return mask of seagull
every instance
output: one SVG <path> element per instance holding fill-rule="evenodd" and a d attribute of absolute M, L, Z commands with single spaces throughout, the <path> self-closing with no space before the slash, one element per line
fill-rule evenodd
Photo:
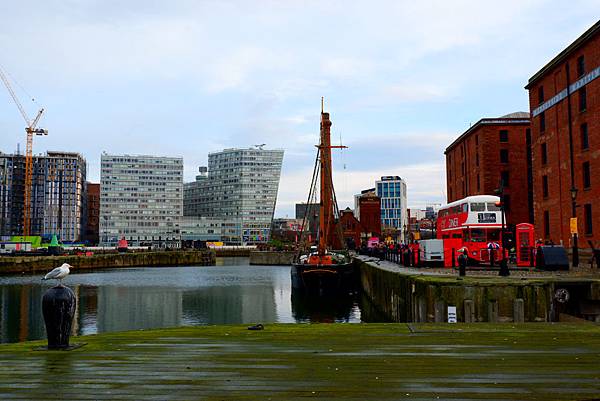
<path fill-rule="evenodd" d="M 70 272 L 69 267 L 73 267 L 67 263 L 63 263 L 61 266 L 54 269 L 45 275 L 42 279 L 43 280 L 55 279 L 60 281 L 60 282 L 62 286 L 62 279 L 66 277 Z"/>

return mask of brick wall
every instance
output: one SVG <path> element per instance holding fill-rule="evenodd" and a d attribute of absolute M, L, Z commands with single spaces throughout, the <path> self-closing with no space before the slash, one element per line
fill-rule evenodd
<path fill-rule="evenodd" d="M 534 175 L 533 191 L 536 233 L 538 237 L 571 246 L 569 220 L 572 216 L 572 203 L 570 190 L 573 186 L 578 189 L 576 201 L 579 206 L 576 211 L 579 223 L 579 247 L 588 247 L 587 240 L 600 241 L 600 235 L 600 152 L 600 77 L 584 85 L 585 91 L 586 106 L 584 110 L 579 110 L 580 92 L 576 91 L 546 110 L 542 114 L 532 117 L 532 160 Z M 572 85 L 581 77 L 578 71 L 578 59 L 583 55 L 584 69 L 583 76 L 600 66 L 600 34 L 595 34 L 550 67 L 528 85 L 530 106 L 532 112 L 541 104 L 547 101 L 567 87 L 567 78 Z M 589 185 L 584 184 L 584 163 L 589 163 Z M 587 124 L 588 146 L 584 145 L 582 134 L 583 124 Z M 591 227 L 586 227 L 585 214 L 586 209 L 591 212 Z M 540 103 L 540 88 L 543 88 L 543 99 Z M 569 128 L 572 136 L 572 159 L 570 141 Z M 544 180 L 547 180 L 547 194 L 544 188 Z M 573 174 L 571 174 L 571 161 L 573 161 Z M 544 157 L 544 145 L 546 150 L 546 156 Z"/>
<path fill-rule="evenodd" d="M 521 119 L 482 119 L 462 135 L 446 150 L 447 193 L 448 203 L 468 196 L 477 195 L 493 195 L 499 184 L 502 172 L 508 172 L 508 183 L 504 192 L 507 197 L 508 209 L 506 213 L 508 224 L 517 224 L 523 222 L 530 222 L 529 196 L 529 188 L 527 170 L 527 148 L 526 137 L 530 127 L 528 123 L 523 123 Z M 507 162 L 501 160 L 501 151 L 506 151 Z M 501 141 L 501 131 L 506 131 L 506 142 Z"/>

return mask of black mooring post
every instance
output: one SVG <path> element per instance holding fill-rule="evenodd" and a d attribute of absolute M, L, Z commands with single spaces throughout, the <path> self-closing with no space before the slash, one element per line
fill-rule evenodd
<path fill-rule="evenodd" d="M 76 299 L 72 290 L 64 286 L 60 285 L 46 290 L 42 300 L 42 308 L 46 329 L 48 341 L 48 349 L 65 349 L 69 347 L 69 339 L 71 331 L 72 323 L 76 307 Z"/>
<path fill-rule="evenodd" d="M 456 262 L 455 255 L 456 251 L 455 248 L 452 248 L 452 256 L 451 260 L 452 262 L 452 266 L 453 268 L 456 267 Z"/>
<path fill-rule="evenodd" d="M 495 252 L 494 248 L 489 248 L 490 268 L 494 266 L 494 260 Z"/>

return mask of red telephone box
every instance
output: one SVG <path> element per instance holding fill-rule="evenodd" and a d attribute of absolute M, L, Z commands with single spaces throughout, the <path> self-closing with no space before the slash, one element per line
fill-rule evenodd
<path fill-rule="evenodd" d="M 522 267 L 528 267 L 533 265 L 531 259 L 533 255 L 532 251 L 535 245 L 535 238 L 534 225 L 527 223 L 521 223 L 516 225 L 516 246 L 517 266 Z"/>

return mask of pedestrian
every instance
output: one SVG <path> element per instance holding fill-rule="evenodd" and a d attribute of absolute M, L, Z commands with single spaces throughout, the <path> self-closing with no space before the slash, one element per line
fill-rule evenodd
<path fill-rule="evenodd" d="M 458 260 L 459 268 L 459 276 L 465 276 L 466 274 L 466 269 L 468 262 L 468 253 L 467 249 L 464 247 L 459 250 Z"/>

